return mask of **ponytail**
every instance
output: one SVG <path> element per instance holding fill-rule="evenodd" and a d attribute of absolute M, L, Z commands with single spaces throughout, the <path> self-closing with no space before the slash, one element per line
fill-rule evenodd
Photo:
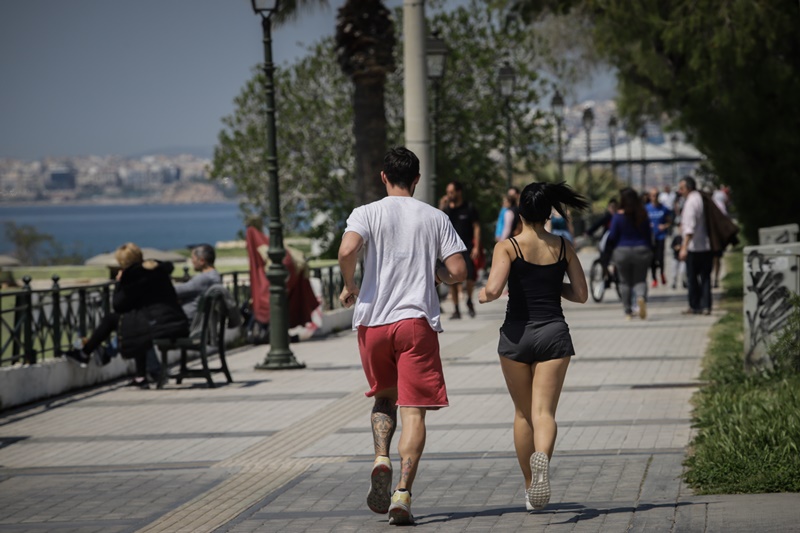
<path fill-rule="evenodd" d="M 590 206 L 587 200 L 576 192 L 564 182 L 552 183 L 534 182 L 525 187 L 520 198 L 520 215 L 529 223 L 543 222 L 547 220 L 554 208 L 563 218 L 568 219 L 566 207 L 581 211 L 586 209 Z"/>

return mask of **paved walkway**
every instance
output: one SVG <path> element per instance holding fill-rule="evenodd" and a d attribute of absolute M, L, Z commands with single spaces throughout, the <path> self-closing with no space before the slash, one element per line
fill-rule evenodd
<path fill-rule="evenodd" d="M 0 532 L 115 532 L 386 531 L 386 517 L 371 513 L 364 503 L 372 457 L 369 410 L 354 334 L 347 332 L 321 340 L 291 345 L 297 358 L 309 365 L 304 370 L 268 372 L 253 370 L 267 353 L 267 347 L 250 347 L 229 356 L 235 383 L 208 390 L 202 380 L 192 380 L 160 390 L 130 390 L 119 382 L 0 415 Z M 681 316 L 685 295 L 660 287 L 652 291 L 649 320 L 626 322 L 614 295 L 600 304 L 564 305 L 578 354 L 569 369 L 558 413 L 560 429 L 551 471 L 553 493 L 550 506 L 543 512 L 525 513 L 522 480 L 513 450 L 511 424 L 514 412 L 496 358 L 497 331 L 504 312 L 504 300 L 480 307 L 476 319 L 444 320 L 445 332 L 440 336 L 451 407 L 429 414 L 428 442 L 415 486 L 413 510 L 422 531 L 770 531 L 789 531 L 799 523 L 798 494 L 696 497 L 680 480 L 686 447 L 691 438 L 690 405 L 710 327 L 719 316 Z"/>

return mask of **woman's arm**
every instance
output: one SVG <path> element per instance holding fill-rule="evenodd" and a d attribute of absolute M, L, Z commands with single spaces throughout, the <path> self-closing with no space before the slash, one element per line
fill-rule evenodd
<path fill-rule="evenodd" d="M 567 258 L 568 262 L 567 273 L 570 283 L 562 283 L 562 297 L 570 301 L 581 303 L 585 303 L 588 298 L 588 288 L 584 272 L 577 255 L 572 244 L 566 241 Z"/>
<path fill-rule="evenodd" d="M 486 303 L 497 299 L 502 293 L 507 281 L 510 270 L 511 259 L 509 253 L 511 246 L 509 241 L 504 241 L 495 245 L 493 256 L 492 264 L 489 277 L 486 284 L 482 289 L 479 295 L 479 303 Z"/>

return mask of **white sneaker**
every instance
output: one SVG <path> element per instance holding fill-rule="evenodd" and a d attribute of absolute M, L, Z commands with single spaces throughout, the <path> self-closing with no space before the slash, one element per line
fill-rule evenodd
<path fill-rule="evenodd" d="M 529 513 L 530 512 L 535 510 L 532 504 L 531 503 L 527 493 L 527 489 L 526 488 L 525 495 L 525 499 L 526 509 Z"/>
<path fill-rule="evenodd" d="M 367 502 L 368 506 L 373 512 L 381 514 L 386 514 L 389 510 L 391 502 L 391 494 L 390 489 L 392 482 L 392 465 L 389 457 L 383 456 L 379 456 L 375 461 L 372 470 L 370 488 L 367 497 Z"/>
<path fill-rule="evenodd" d="M 534 510 L 542 509 L 548 504 L 551 493 L 549 481 L 549 460 L 547 456 L 544 452 L 535 452 L 530 459 L 530 464 L 532 472 L 532 482 L 526 493 L 527 498 Z"/>
<path fill-rule="evenodd" d="M 395 491 L 391 498 L 391 505 L 389 509 L 389 525 L 405 525 L 414 523 L 414 518 L 410 510 L 411 504 L 411 496 L 409 492 L 405 491 Z"/>

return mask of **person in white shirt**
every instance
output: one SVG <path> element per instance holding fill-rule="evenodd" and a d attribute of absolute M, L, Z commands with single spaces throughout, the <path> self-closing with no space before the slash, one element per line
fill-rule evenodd
<path fill-rule="evenodd" d="M 713 266 L 713 255 L 706 223 L 702 196 L 700 192 L 696 190 L 696 183 L 694 179 L 687 176 L 680 181 L 678 190 L 679 194 L 686 199 L 681 213 L 681 228 L 683 239 L 679 253 L 679 260 L 685 260 L 688 289 L 689 308 L 682 312 L 685 314 L 710 314 L 712 305 L 711 294 L 711 274 Z"/>
<path fill-rule="evenodd" d="M 445 213 L 412 197 L 420 177 L 418 157 L 407 149 L 400 147 L 387 152 L 381 174 L 388 196 L 378 201 L 356 208 L 348 218 L 339 253 L 339 262 L 344 283 L 339 299 L 346 308 L 355 305 L 352 328 L 358 332 L 358 344 L 363 367 L 370 389 L 365 395 L 375 398 L 371 417 L 375 455 L 367 501 L 369 508 L 376 513 L 389 513 L 389 524 L 413 524 L 411 510 L 411 489 L 425 442 L 426 433 L 425 416 L 427 411 L 446 407 L 448 403 L 439 351 L 440 309 L 436 286 L 439 281 L 451 285 L 463 282 L 468 272 L 464 257 L 465 246 Z M 402 423 L 402 431 L 398 447 L 401 463 L 401 476 L 394 493 L 390 493 L 392 469 L 389 451 L 399 406 Z M 364 269 L 361 287 L 356 285 L 354 277 L 359 253 L 364 250 Z"/>

